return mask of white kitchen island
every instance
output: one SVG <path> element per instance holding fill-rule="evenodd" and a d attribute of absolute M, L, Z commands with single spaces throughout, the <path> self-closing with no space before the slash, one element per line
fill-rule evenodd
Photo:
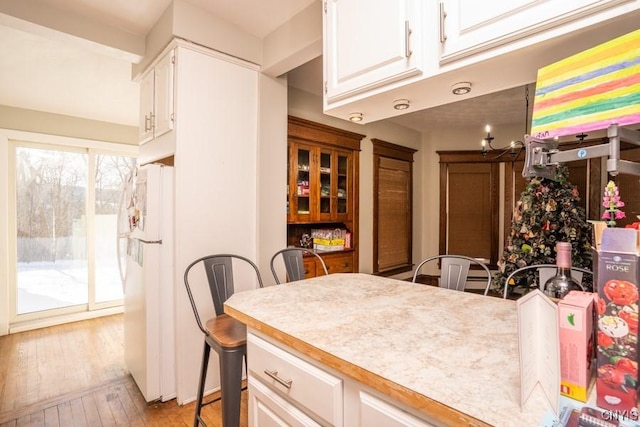
<path fill-rule="evenodd" d="M 334 425 L 348 427 L 359 425 L 454 425 L 537 426 L 550 407 L 538 387 L 521 409 L 516 305 L 513 301 L 450 290 L 358 273 L 354 274 L 336 274 L 234 294 L 225 304 L 225 312 L 248 325 L 248 343 L 250 410 L 250 426 L 269 425 L 272 418 L 294 425 Z"/>

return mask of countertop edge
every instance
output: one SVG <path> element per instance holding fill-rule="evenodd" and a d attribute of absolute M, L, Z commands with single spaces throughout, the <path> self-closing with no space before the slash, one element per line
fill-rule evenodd
<path fill-rule="evenodd" d="M 485 422 L 456 410 L 450 407 L 416 392 L 337 357 L 283 332 L 224 304 L 224 312 L 235 319 L 273 339 L 342 374 L 400 402 L 441 422 L 453 425 L 464 425 L 477 427 L 490 425 Z"/>

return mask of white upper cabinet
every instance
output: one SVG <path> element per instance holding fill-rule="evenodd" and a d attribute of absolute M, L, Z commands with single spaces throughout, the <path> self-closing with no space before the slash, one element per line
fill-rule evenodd
<path fill-rule="evenodd" d="M 172 130 L 174 126 L 174 75 L 175 57 L 174 50 L 170 50 L 165 56 L 161 57 L 155 65 L 145 74 L 140 83 L 140 111 L 139 140 L 140 144 L 145 143 Z"/>
<path fill-rule="evenodd" d="M 486 1 L 470 0 L 441 0 L 440 5 L 440 33 L 441 53 L 440 60 L 443 64 L 531 36 L 537 33 L 572 22 L 573 20 L 597 13 L 630 0 L 490 0 Z"/>
<path fill-rule="evenodd" d="M 411 76 L 422 73 L 422 26 L 420 10 L 423 1 L 409 0 L 324 0 L 324 50 L 325 102 L 330 103 Z"/>

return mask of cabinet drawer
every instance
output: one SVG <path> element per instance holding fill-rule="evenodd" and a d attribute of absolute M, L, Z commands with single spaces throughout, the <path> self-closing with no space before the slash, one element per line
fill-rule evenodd
<path fill-rule="evenodd" d="M 329 274 L 336 273 L 353 273 L 353 254 L 350 252 L 345 254 L 323 257 Z"/>
<path fill-rule="evenodd" d="M 317 269 L 316 258 L 313 256 L 307 256 L 309 257 L 304 257 L 303 262 L 303 264 L 305 272 L 305 278 L 317 277 Z"/>
<path fill-rule="evenodd" d="M 322 370 L 274 345 L 269 343 L 253 334 L 249 333 L 247 339 L 248 362 L 250 374 L 259 379 L 314 418 L 318 418 L 333 425 L 338 427 L 343 425 L 343 389 L 342 380 Z"/>
<path fill-rule="evenodd" d="M 249 425 L 256 427 L 280 427 L 284 426 L 299 427 L 320 427 L 320 425 L 310 418 L 297 408 L 254 377 L 250 374 L 248 379 L 249 399 Z"/>

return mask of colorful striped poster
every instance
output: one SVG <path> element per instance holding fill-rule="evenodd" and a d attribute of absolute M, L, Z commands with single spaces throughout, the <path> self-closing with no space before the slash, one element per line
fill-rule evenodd
<path fill-rule="evenodd" d="M 622 126 L 640 123 L 640 29 L 597 46 L 540 69 L 538 71 L 531 130 L 532 136 L 544 139 L 567 135 L 574 135 L 590 131 L 604 129 L 615 123 Z"/>

